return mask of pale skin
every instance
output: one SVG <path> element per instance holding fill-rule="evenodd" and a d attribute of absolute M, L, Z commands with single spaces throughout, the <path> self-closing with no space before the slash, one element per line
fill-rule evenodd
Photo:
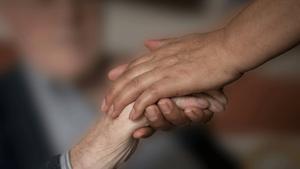
<path fill-rule="evenodd" d="M 221 88 L 232 82 L 237 80 L 245 73 L 259 66 L 269 60 L 292 48 L 300 42 L 300 0 L 256 0 L 250 4 L 221 29 L 207 33 L 197 33 L 175 38 L 145 41 L 146 46 L 153 51 L 142 56 L 128 64 L 122 65 L 111 71 L 109 75 L 118 74 L 119 76 L 107 93 L 105 103 L 102 107 L 106 113 L 109 109 L 112 117 L 117 117 L 122 109 L 131 102 L 135 101 L 134 107 L 130 117 L 133 121 L 137 119 L 143 114 L 146 107 L 155 103 L 160 99 L 177 96 L 182 96 Z"/>
<path fill-rule="evenodd" d="M 86 136 L 82 140 L 79 144 L 78 144 L 70 151 L 70 155 L 71 163 L 73 169 L 111 169 L 118 168 L 121 164 L 125 162 L 135 150 L 138 144 L 138 139 L 132 138 L 132 133 L 136 130 L 140 128 L 146 127 L 150 124 L 148 120 L 145 116 L 136 121 L 129 120 L 129 115 L 132 109 L 134 102 L 133 104 L 128 105 L 116 119 L 114 119 L 107 115 L 100 119 L 95 126 L 93 126 Z M 178 105 L 179 105 L 186 101 L 184 98 L 178 98 L 172 100 Z"/>
<path fill-rule="evenodd" d="M 77 169 L 112 169 L 116 168 L 126 161 L 133 152 L 138 144 L 138 140 L 132 137 L 132 133 L 137 129 L 143 127 L 148 126 L 147 118 L 142 118 L 139 120 L 134 122 L 129 120 L 129 114 L 132 108 L 133 104 L 131 104 L 124 109 L 121 114 L 117 119 L 113 119 L 108 116 L 102 117 L 99 121 L 82 140 L 82 141 L 71 150 L 70 155 L 71 162 L 72 168 Z"/>

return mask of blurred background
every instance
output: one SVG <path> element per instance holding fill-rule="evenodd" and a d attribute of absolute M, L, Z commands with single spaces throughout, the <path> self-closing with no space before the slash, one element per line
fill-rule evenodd
<path fill-rule="evenodd" d="M 223 154 L 221 159 L 229 161 L 239 168 L 252 169 L 296 169 L 300 168 L 300 71 L 300 46 L 269 62 L 258 69 L 247 74 L 240 80 L 224 89 L 229 99 L 229 105 L 227 111 L 221 114 L 216 114 L 214 119 L 205 129 L 203 136 L 214 143 L 214 148 L 201 155 L 210 157 L 207 161 L 219 162 L 219 155 Z M 128 56 L 135 56 L 139 51 L 144 51 L 143 44 L 144 40 L 151 39 L 178 36 L 194 32 L 203 32 L 219 27 L 226 22 L 238 11 L 250 1 L 244 0 L 111 0 L 102 2 L 101 7 L 101 33 L 96 35 L 101 41 L 101 51 L 105 51 L 113 62 L 128 60 Z M 199 163 L 199 158 L 193 158 L 193 152 L 179 153 L 182 148 L 175 148 L 177 144 L 170 143 L 158 138 L 156 146 L 174 150 L 170 152 L 179 155 L 174 157 L 162 150 L 158 153 L 151 153 L 152 145 L 142 144 L 132 161 L 136 160 L 141 162 L 150 155 L 155 161 L 156 165 L 145 163 L 143 168 L 189 168 L 187 164 L 175 162 L 179 159 L 186 158 L 185 163 L 193 163 L 200 168 L 214 168 L 204 166 L 205 160 Z M 18 62 L 20 50 L 10 39 L 10 30 L 0 18 L 0 71 L 2 75 L 11 71 Z M 187 147 L 194 144 L 189 139 Z M 139 157 L 138 153 L 146 155 Z M 131 164 L 127 164 L 130 169 Z"/>

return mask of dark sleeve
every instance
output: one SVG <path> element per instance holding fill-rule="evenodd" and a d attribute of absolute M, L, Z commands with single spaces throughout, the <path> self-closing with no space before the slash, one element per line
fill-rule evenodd
<path fill-rule="evenodd" d="M 15 137 L 11 138 L 12 134 L 10 129 L 11 125 L 7 125 L 13 121 L 9 120 L 8 115 L 11 111 L 9 110 L 7 105 L 8 101 L 7 100 L 8 96 L 7 91 L 10 91 L 8 86 L 7 88 L 7 82 L 4 78 L 0 76 L 0 169 L 55 169 L 61 169 L 60 164 L 60 155 L 58 155 L 52 158 L 46 162 L 38 161 L 32 166 L 33 165 L 29 165 L 22 163 L 24 162 L 23 160 L 16 156 L 20 153 L 16 151 L 16 147 L 12 140 L 14 140 L 19 137 Z"/>
<path fill-rule="evenodd" d="M 14 157 L 11 151 L 10 150 L 10 143 L 7 136 L 6 135 L 5 124 L 4 124 L 6 116 L 5 115 L 5 104 L 3 96 L 3 85 L 1 77 L 0 80 L 0 168 L 11 169 L 13 169 L 17 168 L 17 165 L 14 160 Z"/>
<path fill-rule="evenodd" d="M 40 168 L 41 169 L 61 169 L 60 162 L 60 155 L 58 155 L 54 157 L 47 162 L 46 163 L 45 165 Z"/>

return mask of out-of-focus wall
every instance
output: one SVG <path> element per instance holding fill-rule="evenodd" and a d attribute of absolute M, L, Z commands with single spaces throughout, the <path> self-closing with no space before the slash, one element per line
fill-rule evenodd
<path fill-rule="evenodd" d="M 198 5 L 191 10 L 186 10 L 186 8 L 181 9 L 170 6 L 148 5 L 152 3 L 134 3 L 137 1 L 123 0 L 124 1 L 117 0 L 113 1 L 108 1 L 104 7 L 105 11 L 104 13 L 105 21 L 105 32 L 106 40 L 105 38 L 106 47 L 113 52 L 120 51 L 136 51 L 142 49 L 143 41 L 150 38 L 159 38 L 177 36 L 183 35 L 189 32 L 203 32 L 209 29 L 219 21 L 225 13 L 229 13 L 227 9 L 231 9 L 243 4 L 239 1 L 235 0 L 221 0 L 199 1 Z"/>
<path fill-rule="evenodd" d="M 217 23 L 222 22 L 233 13 L 248 2 L 244 0 L 215 0 L 207 1 L 203 3 L 199 3 L 199 10 L 185 11 L 187 10 L 170 9 L 153 5 L 151 6 L 146 3 L 136 3 L 125 1 L 116 0 L 107 2 L 104 8 L 104 43 L 107 49 L 118 56 L 124 56 L 123 53 L 135 51 L 140 51 L 143 47 L 143 41 L 147 39 L 168 37 L 184 35 L 190 32 L 204 32 L 217 26 Z M 259 69 L 263 73 L 277 76 L 280 75 L 284 76 L 298 74 L 300 73 L 300 66 L 298 66 L 300 59 L 298 56 L 300 52 L 300 47 L 297 47 L 281 57 L 279 57 L 266 64 Z"/>

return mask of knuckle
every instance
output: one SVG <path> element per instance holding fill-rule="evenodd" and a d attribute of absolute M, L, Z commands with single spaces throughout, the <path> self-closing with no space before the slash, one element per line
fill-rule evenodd
<path fill-rule="evenodd" d="M 149 106 L 144 110 L 146 111 L 146 115 L 150 116 L 152 111 L 151 107 Z"/>
<path fill-rule="evenodd" d="M 107 97 L 110 97 L 112 94 L 113 96 L 113 94 L 116 89 L 115 84 L 111 84 L 113 85 L 108 89 L 107 94 L 106 92 Z"/>
<path fill-rule="evenodd" d="M 142 57 L 144 56 L 137 58 L 131 62 L 128 66 L 129 69 L 131 69 L 137 65 L 138 64 L 146 58 Z"/>
<path fill-rule="evenodd" d="M 135 78 L 131 81 L 131 85 L 129 86 L 136 87 L 134 88 L 140 87 L 141 83 L 140 79 L 139 78 Z"/>
<path fill-rule="evenodd" d="M 130 69 L 129 71 L 128 69 L 128 71 L 124 73 L 123 78 L 124 81 L 128 81 L 131 80 L 133 73 L 134 75 L 135 70 Z"/>
<path fill-rule="evenodd" d="M 150 98 L 154 98 L 159 95 L 159 88 L 155 85 L 154 85 L 150 87 L 149 88 L 147 92 L 147 93 Z"/>
<path fill-rule="evenodd" d="M 149 108 L 153 113 L 153 114 L 157 114 L 156 106 L 155 105 L 152 105 L 148 106 Z"/>
<path fill-rule="evenodd" d="M 147 108 L 145 112 L 145 117 L 146 115 L 147 119 L 151 121 L 152 116 L 152 112 L 148 110 L 150 109 Z"/>
<path fill-rule="evenodd" d="M 174 55 L 174 56 L 166 59 L 166 61 L 168 64 L 169 65 L 174 65 L 178 63 L 179 61 L 179 59 L 177 55 Z"/>
<path fill-rule="evenodd" d="M 159 107 L 162 107 L 165 103 L 164 104 L 164 99 L 160 99 L 157 103 Z"/>

